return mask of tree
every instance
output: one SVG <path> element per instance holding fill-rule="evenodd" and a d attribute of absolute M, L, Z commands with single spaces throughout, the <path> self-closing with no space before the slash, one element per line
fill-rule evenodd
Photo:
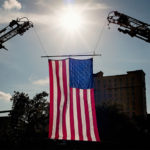
<path fill-rule="evenodd" d="M 97 114 L 97 118 L 100 135 L 102 141 L 106 143 L 117 144 L 130 144 L 135 143 L 133 142 L 137 140 L 137 129 L 133 121 L 127 116 L 119 111 L 118 107 L 115 105 L 108 105 L 102 104 L 104 105 L 99 106 L 96 108 Z"/>
<path fill-rule="evenodd" d="M 30 99 L 28 95 L 22 92 L 17 92 L 15 91 L 13 97 L 12 95 L 11 101 L 13 102 L 12 106 L 12 110 L 9 115 L 10 117 L 8 132 L 8 134 L 10 141 L 11 142 L 17 145 L 28 140 L 32 140 L 36 137 L 44 137 L 47 133 L 48 129 L 49 104 L 45 98 L 46 97 L 49 95 L 45 92 L 42 92 L 34 96 L 33 99 Z"/>
<path fill-rule="evenodd" d="M 37 135 L 42 136 L 47 136 L 48 127 L 49 111 L 49 104 L 45 98 L 46 97 L 49 95 L 45 92 L 43 92 L 38 94 L 30 101 L 30 104 L 28 106 L 28 112 L 27 116 L 28 120 L 27 120 L 29 125 L 28 126 L 27 131 L 30 136 L 31 136 L 31 135 L 35 137 L 36 136 L 37 138 Z"/>

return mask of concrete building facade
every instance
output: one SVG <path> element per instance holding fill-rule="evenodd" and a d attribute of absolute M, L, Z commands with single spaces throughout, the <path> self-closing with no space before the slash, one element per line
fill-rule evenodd
<path fill-rule="evenodd" d="M 145 116 L 147 115 L 146 102 L 146 94 L 145 77 L 145 73 L 141 70 L 137 70 L 135 71 L 131 71 L 127 72 L 127 74 L 118 75 L 110 76 L 103 76 L 103 72 L 99 72 L 95 74 L 94 75 L 94 79 L 95 97 L 95 101 L 96 105 L 100 105 L 104 103 L 107 104 L 115 104 L 119 106 L 120 111 L 126 114 L 131 117 L 134 116 Z"/>

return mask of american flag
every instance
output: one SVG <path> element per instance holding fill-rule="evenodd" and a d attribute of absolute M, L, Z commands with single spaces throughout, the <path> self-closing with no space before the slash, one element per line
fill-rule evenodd
<path fill-rule="evenodd" d="M 93 82 L 93 59 L 80 60 L 74 59 L 68 58 L 70 59 L 58 60 L 49 60 L 49 68 L 50 90 L 50 104 L 49 127 L 49 138 L 54 139 L 70 140 L 89 141 L 100 141 L 97 125 L 95 107 L 94 95 Z"/>

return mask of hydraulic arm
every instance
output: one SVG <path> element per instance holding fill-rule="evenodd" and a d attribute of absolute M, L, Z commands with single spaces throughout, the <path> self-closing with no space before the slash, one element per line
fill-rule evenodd
<path fill-rule="evenodd" d="M 3 44 L 5 42 L 17 35 L 17 34 L 22 35 L 23 35 L 25 31 L 26 31 L 30 28 L 33 27 L 32 21 L 31 23 L 28 19 L 29 18 L 24 17 L 23 18 L 19 18 L 15 20 L 12 20 L 9 24 L 8 26 L 1 30 L 0 31 L 0 49 L 2 49 L 2 48 L 6 50 L 7 50 Z"/>
<path fill-rule="evenodd" d="M 110 25 L 110 23 L 116 24 L 120 26 L 120 28 L 118 28 L 119 31 L 125 34 L 127 34 L 131 36 L 132 37 L 136 37 L 141 39 L 145 41 L 150 43 L 150 25 L 146 23 L 140 21 L 124 14 L 120 13 L 116 11 L 113 11 L 109 13 L 107 19 Z"/>

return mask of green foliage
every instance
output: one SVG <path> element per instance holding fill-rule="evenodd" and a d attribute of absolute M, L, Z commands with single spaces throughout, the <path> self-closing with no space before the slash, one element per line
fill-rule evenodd
<path fill-rule="evenodd" d="M 97 112 L 97 116 L 98 124 L 101 140 L 105 142 L 109 142 L 110 141 L 114 143 L 117 142 L 121 143 L 125 142 L 130 143 L 128 142 L 133 142 L 133 141 L 136 137 L 137 132 L 137 128 L 134 122 L 127 116 L 119 111 L 118 107 L 115 105 L 101 105 L 96 108 Z"/>
<path fill-rule="evenodd" d="M 49 106 L 49 104 L 45 98 L 46 97 L 49 95 L 45 92 L 40 93 L 35 95 L 31 100 L 28 95 L 28 94 L 17 92 L 15 91 L 13 97 L 12 95 L 11 101 L 13 102 L 12 106 L 12 110 L 10 114 L 9 113 L 10 119 L 8 130 L 8 134 L 10 142 L 11 142 L 18 145 L 18 144 L 26 141 L 27 139 L 30 140 L 36 137 L 42 137 L 47 136 L 48 126 Z"/>

